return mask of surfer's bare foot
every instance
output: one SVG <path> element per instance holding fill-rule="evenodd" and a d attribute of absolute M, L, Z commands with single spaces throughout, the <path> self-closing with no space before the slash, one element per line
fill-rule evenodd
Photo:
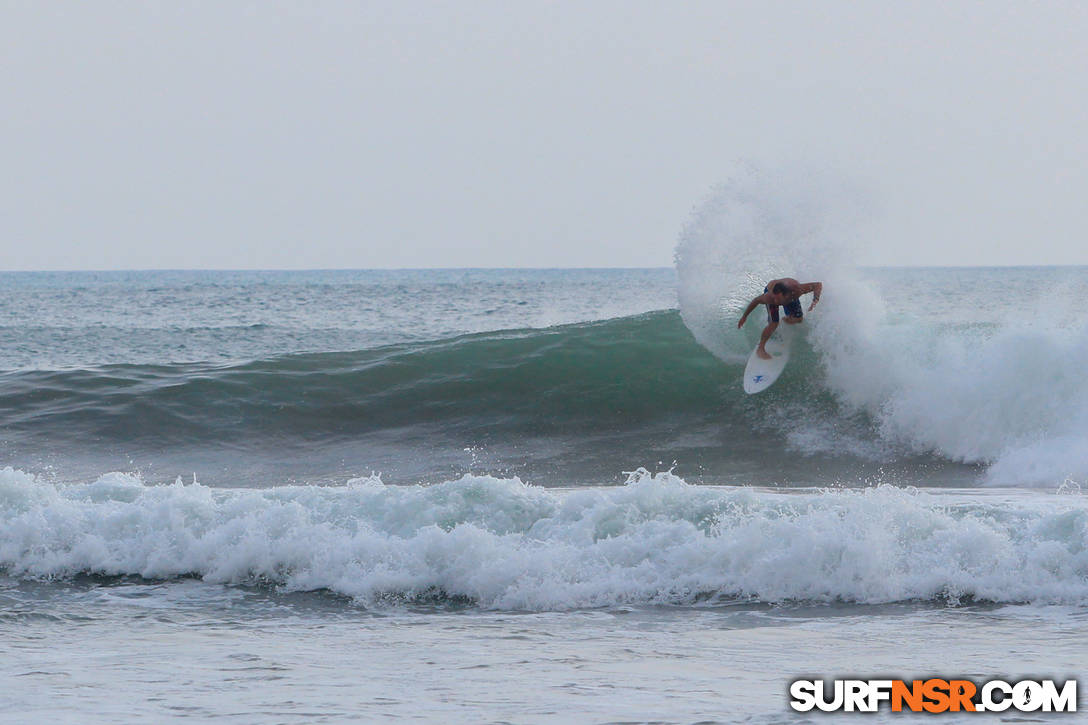
<path fill-rule="evenodd" d="M 756 352 L 758 357 L 769 361 L 773 357 L 762 348 L 758 348 Z"/>

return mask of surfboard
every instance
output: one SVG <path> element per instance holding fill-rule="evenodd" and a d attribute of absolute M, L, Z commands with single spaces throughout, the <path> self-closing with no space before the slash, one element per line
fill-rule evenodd
<path fill-rule="evenodd" d="M 781 323 L 765 346 L 766 351 L 773 357 L 769 360 L 761 359 L 754 348 L 745 367 L 743 385 L 744 391 L 749 394 L 759 393 L 767 389 L 779 378 L 790 358 L 790 350 L 797 325 Z"/>

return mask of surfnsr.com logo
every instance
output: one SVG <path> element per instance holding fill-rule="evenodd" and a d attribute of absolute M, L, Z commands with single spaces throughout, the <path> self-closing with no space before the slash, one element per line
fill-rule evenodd
<path fill-rule="evenodd" d="M 795 680 L 789 687 L 791 709 L 801 712 L 819 711 L 876 712 L 886 705 L 892 712 L 1002 712 L 1010 709 L 1022 712 L 1077 712 L 1077 680 L 1067 680 L 1059 686 L 1054 680 L 1023 680 L 1015 682 L 992 680 L 979 684 L 967 679 L 932 679 L 911 681 L 884 679 Z"/>

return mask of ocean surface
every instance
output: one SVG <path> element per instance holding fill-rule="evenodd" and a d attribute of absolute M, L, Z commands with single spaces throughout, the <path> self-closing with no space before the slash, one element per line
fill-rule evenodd
<path fill-rule="evenodd" d="M 716 229 L 730 213 L 709 205 L 688 224 L 669 269 L 0 273 L 0 721 L 300 723 L 400 720 L 459 722 L 821 722 L 837 718 L 796 715 L 788 709 L 787 684 L 800 677 L 1078 678 L 1088 662 L 1088 268 L 858 269 L 832 253 L 803 260 L 825 287 L 782 378 L 765 394 L 745 396 L 740 373 L 763 325 L 762 310 L 740 331 L 735 320 L 768 278 L 791 270 L 722 244 Z M 1042 716 L 1009 712 L 992 721 L 1039 721 Z"/>

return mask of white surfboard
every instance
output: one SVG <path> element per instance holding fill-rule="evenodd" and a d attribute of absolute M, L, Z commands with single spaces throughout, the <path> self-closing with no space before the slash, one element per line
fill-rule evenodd
<path fill-rule="evenodd" d="M 772 356 L 770 360 L 766 360 L 759 357 L 754 349 L 750 356 L 745 369 L 743 385 L 744 391 L 749 394 L 759 393 L 770 387 L 779 377 L 783 371 L 790 357 L 790 350 L 797 325 L 781 323 L 766 344 L 765 349 Z"/>

